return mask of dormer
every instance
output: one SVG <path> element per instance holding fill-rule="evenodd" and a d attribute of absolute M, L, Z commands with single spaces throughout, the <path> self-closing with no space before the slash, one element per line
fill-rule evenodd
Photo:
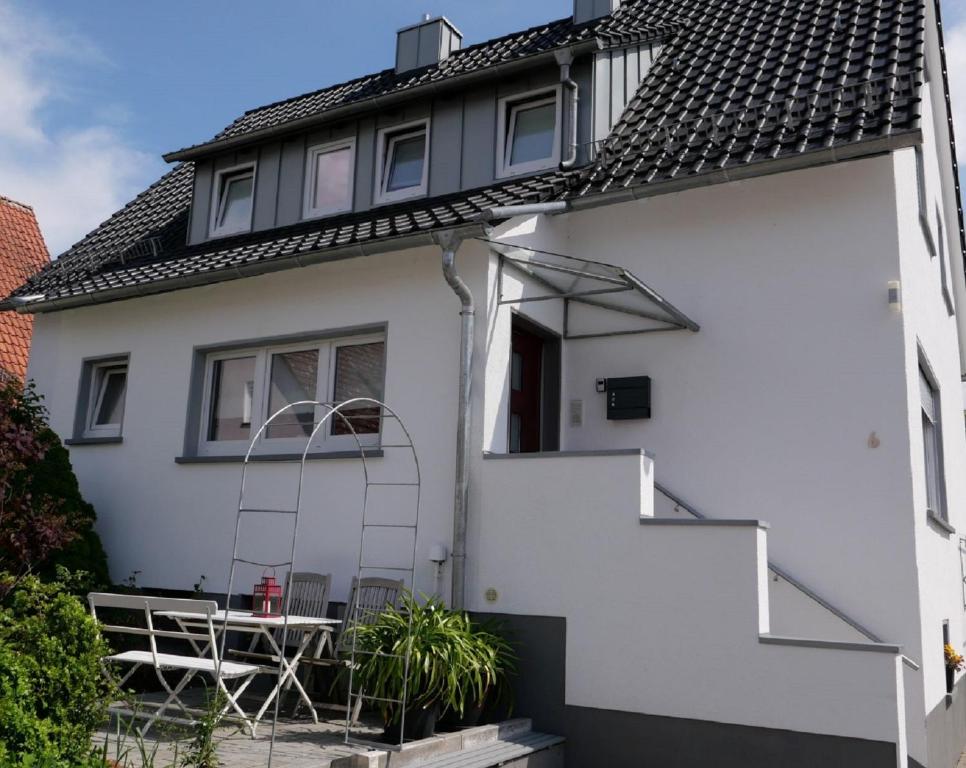
<path fill-rule="evenodd" d="M 417 207 L 422 201 L 490 187 L 518 179 L 576 168 L 593 160 L 595 143 L 606 137 L 652 64 L 656 45 L 646 40 L 621 39 L 619 49 L 605 46 L 591 34 L 574 35 L 572 19 L 557 20 L 535 41 L 529 29 L 463 50 L 460 31 L 447 17 L 427 17 L 398 31 L 391 69 L 249 111 L 212 141 L 165 156 L 169 160 L 193 160 L 195 179 L 187 243 L 194 245 L 301 225 L 326 226 L 348 216 L 400 206 Z M 621 5 L 617 0 L 574 0 L 574 20 L 583 24 L 601 23 Z"/>

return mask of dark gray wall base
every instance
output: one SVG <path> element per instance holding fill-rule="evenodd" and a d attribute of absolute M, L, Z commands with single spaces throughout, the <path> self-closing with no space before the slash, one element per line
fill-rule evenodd
<path fill-rule="evenodd" d="M 532 717 L 534 730 L 565 736 L 567 768 L 596 768 L 600 766 L 653 766 L 657 768 L 828 768 L 881 768 L 895 765 L 895 744 L 815 734 L 570 706 L 565 705 L 566 620 L 562 618 L 486 614 L 503 623 L 519 654 L 519 671 L 515 685 L 515 715 Z"/>
<path fill-rule="evenodd" d="M 966 678 L 961 678 L 955 685 L 952 694 L 945 697 L 929 714 L 926 719 L 927 751 L 929 768 L 954 768 L 958 764 L 960 756 L 966 747 Z"/>
<path fill-rule="evenodd" d="M 597 766 L 659 766 L 663 768 L 768 768 L 881 768 L 895 765 L 895 745 L 889 743 L 780 730 L 576 707 L 566 707 L 567 767 L 574 768 Z"/>

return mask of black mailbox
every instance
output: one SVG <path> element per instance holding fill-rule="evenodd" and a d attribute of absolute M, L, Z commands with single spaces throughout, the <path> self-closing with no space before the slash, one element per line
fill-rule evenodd
<path fill-rule="evenodd" d="M 606 379 L 607 407 L 607 420 L 623 420 L 646 419 L 651 418 L 651 377 L 629 377 Z"/>

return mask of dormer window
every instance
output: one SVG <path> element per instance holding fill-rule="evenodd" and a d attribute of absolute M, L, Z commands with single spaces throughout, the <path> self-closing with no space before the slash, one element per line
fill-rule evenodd
<path fill-rule="evenodd" d="M 304 218 L 312 218 L 347 211 L 352 209 L 355 148 L 355 139 L 348 140 L 311 147 L 308 152 L 307 160 L 304 213 Z"/>
<path fill-rule="evenodd" d="M 500 101 L 499 114 L 500 132 L 497 163 L 499 176 L 504 177 L 530 173 L 555 167 L 560 161 L 560 120 L 559 89 L 555 89 L 505 98 Z"/>
<path fill-rule="evenodd" d="M 377 202 L 382 203 L 393 202 L 427 194 L 428 167 L 429 126 L 428 120 L 416 123 L 381 131 L 379 140 L 378 171 L 379 187 Z"/>
<path fill-rule="evenodd" d="M 216 237 L 251 231 L 252 221 L 255 165 L 247 165 L 219 171 L 216 176 L 212 206 L 212 214 L 210 232 L 211 236 Z"/>

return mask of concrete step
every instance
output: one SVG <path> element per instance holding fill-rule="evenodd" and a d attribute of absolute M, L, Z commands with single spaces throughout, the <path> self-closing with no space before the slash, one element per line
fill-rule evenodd
<path fill-rule="evenodd" d="M 564 768 L 564 741 L 563 737 L 532 732 L 530 719 L 523 718 L 498 724 L 465 729 L 457 733 L 447 734 L 407 744 L 397 751 L 376 751 L 332 763 L 333 768 L 501 768 Z"/>

